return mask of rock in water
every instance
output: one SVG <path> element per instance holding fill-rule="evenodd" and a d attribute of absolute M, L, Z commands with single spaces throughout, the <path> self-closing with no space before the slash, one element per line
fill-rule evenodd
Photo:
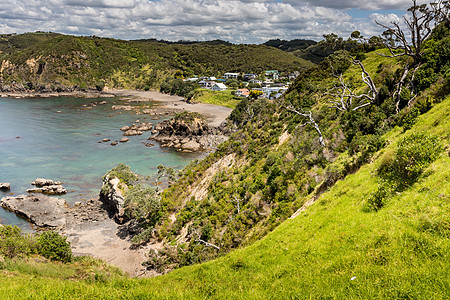
<path fill-rule="evenodd" d="M 10 183 L 0 183 L 0 190 L 6 191 L 10 190 Z"/>
<path fill-rule="evenodd" d="M 36 178 L 34 182 L 30 183 L 33 185 L 38 186 L 36 187 L 40 187 L 52 185 L 56 184 L 52 181 L 54 180 L 40 178 Z"/>
<path fill-rule="evenodd" d="M 67 193 L 67 189 L 60 185 L 49 185 L 38 188 L 27 189 L 27 193 L 41 193 L 51 195 L 62 195 Z"/>
<path fill-rule="evenodd" d="M 65 213 L 65 207 L 66 203 L 64 199 L 51 198 L 43 195 L 22 195 L 15 197 L 5 197 L 0 200 L 0 206 L 9 210 L 20 216 L 21 216 L 29 220 L 36 225 L 40 227 L 61 227 L 66 224 Z"/>

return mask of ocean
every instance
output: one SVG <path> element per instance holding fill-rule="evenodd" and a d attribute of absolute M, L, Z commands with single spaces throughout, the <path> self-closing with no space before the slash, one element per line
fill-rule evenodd
<path fill-rule="evenodd" d="M 81 98 L 60 97 L 56 98 L 26 98 L 20 99 L 0 98 L 0 182 L 7 182 L 11 184 L 11 191 L 5 192 L 0 191 L 0 198 L 11 194 L 15 195 L 26 194 L 26 190 L 32 187 L 31 182 L 38 178 L 43 178 L 61 181 L 70 193 L 60 196 L 70 204 L 97 196 L 102 184 L 101 178 L 106 172 L 120 163 L 128 164 L 134 172 L 146 176 L 155 176 L 159 164 L 176 169 L 181 169 L 194 159 L 201 158 L 205 154 L 182 153 L 166 148 L 160 148 L 157 142 L 147 141 L 151 131 L 144 132 L 142 136 L 131 136 L 127 143 L 120 143 L 116 146 L 101 141 L 105 138 L 115 141 L 123 137 L 120 127 L 132 124 L 137 121 L 156 124 L 164 119 L 153 120 L 149 115 L 138 115 L 133 111 L 113 110 L 112 105 L 128 105 L 139 106 L 144 104 L 126 102 L 119 98 L 97 98 L 93 99 Z M 29 223 L 10 212 L 0 208 L 0 223 L 16 225 L 27 231 L 30 227 Z M 154 143 L 154 147 L 145 147 L 144 142 Z M 96 104 L 103 101 L 107 103 L 102 105 Z"/>

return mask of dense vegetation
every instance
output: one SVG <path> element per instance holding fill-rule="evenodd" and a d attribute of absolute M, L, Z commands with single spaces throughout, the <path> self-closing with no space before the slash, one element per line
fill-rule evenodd
<path fill-rule="evenodd" d="M 229 126 L 239 128 L 229 141 L 219 146 L 216 152 L 200 162 L 194 162 L 181 173 L 181 178 L 162 194 L 161 204 L 162 210 L 151 240 L 160 240 L 166 243 L 166 249 L 157 254 L 152 253 L 148 265 L 162 270 L 200 262 L 225 254 L 232 249 L 253 243 L 278 226 L 309 200 L 314 200 L 338 181 L 353 173 L 370 160 L 375 153 L 386 145 L 385 133 L 400 125 L 405 132 L 411 129 L 419 116 L 425 113 L 448 95 L 448 65 L 445 58 L 448 54 L 440 49 L 450 49 L 448 28 L 443 24 L 437 28 L 425 45 L 424 63 L 417 73 L 432 73 L 435 79 L 432 83 L 424 76 L 415 77 L 415 85 L 419 88 L 411 106 L 406 94 L 397 102 L 393 96 L 404 65 L 409 60 L 382 57 L 365 44 L 359 45 L 350 52 L 340 50 L 331 55 L 316 68 L 303 71 L 283 99 L 276 101 L 246 99 L 240 102 L 231 114 Z M 401 147 L 395 150 L 379 172 L 380 180 L 379 186 L 365 203 L 365 211 L 375 211 L 381 209 L 390 198 L 414 184 L 424 168 L 438 157 L 442 147 L 441 141 L 435 136 L 418 133 L 405 138 Z M 328 92 L 337 86 L 335 74 L 340 71 L 356 94 L 368 91 L 361 77 L 359 64 L 352 63 L 352 57 L 363 59 L 362 63 L 378 88 L 378 94 L 373 104 L 356 109 L 352 106 L 342 111 L 333 107 L 334 97 Z M 290 106 L 310 115 L 294 113 Z M 326 146 L 321 146 L 320 137 Z M 387 51 L 378 48 L 377 52 Z"/>
<path fill-rule="evenodd" d="M 11 299 L 35 298 L 40 299 L 144 298 L 149 299 L 265 299 L 269 298 L 326 299 L 446 299 L 450 297 L 449 280 L 450 226 L 450 205 L 449 155 L 450 97 L 448 96 L 426 113 L 419 116 L 410 129 L 404 132 L 402 127 L 396 127 L 381 137 L 389 144 L 373 155 L 370 163 L 340 181 L 320 196 L 314 204 L 294 218 L 287 220 L 262 239 L 245 248 L 236 250 L 221 258 L 202 264 L 181 268 L 163 276 L 141 280 L 118 277 L 116 273 L 101 267 L 94 268 L 94 262 L 79 262 L 67 265 L 57 265 L 6 260 L 0 263 L 0 298 Z M 439 136 L 441 145 L 447 145 L 445 151 L 440 153 L 428 167 L 424 167 L 416 182 L 400 193 L 396 193 L 377 211 L 365 211 L 365 203 L 377 188 L 380 177 L 379 172 L 385 164 L 386 157 L 398 152 L 405 140 L 424 132 L 430 136 Z"/>
<path fill-rule="evenodd" d="M 290 72 L 312 66 L 313 64 L 283 51 L 263 45 L 234 45 L 227 43 L 167 43 L 151 40 L 127 41 L 96 37 L 79 37 L 48 33 L 31 33 L 20 35 L 0 35 L 0 61 L 2 65 L 0 84 L 4 86 L 14 85 L 17 89 L 42 90 L 56 90 L 66 88 L 93 88 L 102 89 L 106 86 L 113 88 L 158 89 L 167 77 L 182 78 L 193 76 L 221 76 L 226 72 L 260 73 L 268 69 L 277 69 L 283 72 Z"/>

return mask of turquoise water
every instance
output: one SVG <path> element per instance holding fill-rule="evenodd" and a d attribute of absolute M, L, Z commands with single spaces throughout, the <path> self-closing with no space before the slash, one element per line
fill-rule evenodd
<path fill-rule="evenodd" d="M 200 154 L 186 154 L 159 147 L 158 143 L 150 141 L 156 145 L 149 148 L 142 144 L 150 135 L 149 131 L 140 136 L 131 136 L 129 142 L 113 146 L 108 143 L 98 143 L 104 138 L 119 140 L 123 137 L 120 127 L 130 125 L 136 121 L 157 123 L 162 120 L 151 120 L 149 116 L 137 115 L 132 111 L 113 111 L 111 105 L 129 104 L 117 98 L 95 99 L 73 98 L 42 98 L 22 99 L 0 98 L 0 182 L 11 182 L 11 192 L 0 192 L 0 198 L 12 194 L 16 195 L 25 194 L 26 189 L 33 187 L 29 184 L 39 177 L 61 181 L 70 192 L 63 197 L 69 203 L 89 199 L 97 195 L 101 187 L 101 176 L 119 163 L 126 163 L 136 173 L 148 176 L 155 175 L 159 164 L 180 170 L 192 160 L 201 156 Z M 26 228 L 28 223 L 0 207 L 0 222 L 4 224 L 13 224 Z M 92 103 L 106 100 L 107 104 L 93 107 Z"/>

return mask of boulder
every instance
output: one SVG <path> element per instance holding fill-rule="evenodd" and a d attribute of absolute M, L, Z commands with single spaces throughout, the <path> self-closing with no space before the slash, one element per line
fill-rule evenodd
<path fill-rule="evenodd" d="M 63 227 L 66 223 L 65 215 L 66 207 L 66 203 L 64 199 L 52 198 L 42 195 L 22 195 L 15 197 L 5 197 L 0 200 L 0 206 L 13 212 L 19 216 L 23 217 L 40 227 Z"/>
<path fill-rule="evenodd" d="M 49 195 L 59 195 L 66 194 L 68 190 L 61 185 L 47 185 L 45 186 L 29 189 L 25 192 L 30 193 L 41 193 Z"/>
<path fill-rule="evenodd" d="M 107 138 L 105 138 L 101 141 L 104 142 L 108 142 L 111 140 Z"/>
<path fill-rule="evenodd" d="M 129 140 L 129 138 L 124 137 L 119 141 L 122 143 L 128 142 Z"/>
<path fill-rule="evenodd" d="M 10 183 L 0 183 L 0 190 L 6 191 L 10 190 Z"/>
<path fill-rule="evenodd" d="M 202 149 L 201 145 L 197 142 L 193 140 L 190 141 L 182 145 L 180 148 L 191 151 L 200 151 Z"/>
<path fill-rule="evenodd" d="M 119 130 L 123 131 L 127 131 L 130 130 L 130 126 L 124 126 Z"/>
<path fill-rule="evenodd" d="M 127 185 L 123 183 L 116 177 L 112 177 L 111 179 L 109 175 L 104 178 L 103 183 L 100 194 L 100 199 L 106 206 L 113 215 L 117 222 L 122 223 L 125 221 L 125 216 L 124 203 L 125 201 L 124 194 L 128 189 Z"/>
<path fill-rule="evenodd" d="M 46 186 L 53 185 L 55 184 L 53 180 L 40 178 L 36 178 L 34 182 L 30 183 L 33 185 L 38 186 L 36 187 L 41 187 Z"/>

